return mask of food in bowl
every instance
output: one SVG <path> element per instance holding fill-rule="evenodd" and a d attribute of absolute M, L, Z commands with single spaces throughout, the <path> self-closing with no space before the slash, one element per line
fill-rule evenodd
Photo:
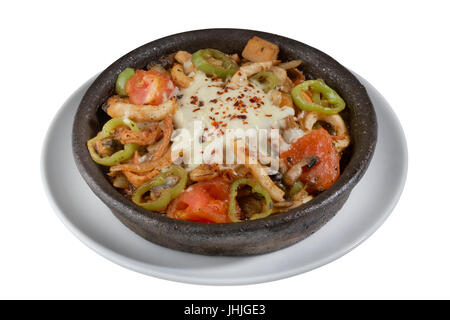
<path fill-rule="evenodd" d="M 347 127 L 339 113 L 345 108 L 345 101 L 321 79 L 306 79 L 299 67 L 301 60 L 283 61 L 278 60 L 279 49 L 277 45 L 256 36 L 249 40 L 241 54 L 227 54 L 215 49 L 207 48 L 191 53 L 179 51 L 172 56 L 169 65 L 149 64 L 147 70 L 124 69 L 117 78 L 114 95 L 108 99 L 104 109 L 111 118 L 97 135 L 87 142 L 88 151 L 95 162 L 109 168 L 108 175 L 112 183 L 124 196 L 145 209 L 163 214 L 170 218 L 198 222 L 224 223 L 260 219 L 298 207 L 332 186 L 340 174 L 340 159 L 343 152 L 351 143 Z"/>

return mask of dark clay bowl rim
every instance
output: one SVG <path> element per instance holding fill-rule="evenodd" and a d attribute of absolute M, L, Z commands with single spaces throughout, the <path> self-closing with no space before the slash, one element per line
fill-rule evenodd
<path fill-rule="evenodd" d="M 83 97 L 75 116 L 72 134 L 72 148 L 76 164 L 82 176 L 94 193 L 111 209 L 117 212 L 136 214 L 136 220 L 152 223 L 156 226 L 162 223 L 179 231 L 183 230 L 211 236 L 236 232 L 253 231 L 264 228 L 269 228 L 292 222 L 310 213 L 321 209 L 325 210 L 336 200 L 349 193 L 365 173 L 373 154 L 377 138 L 377 123 L 374 109 L 365 89 L 352 73 L 328 55 L 314 48 L 295 40 L 274 34 L 258 31 L 242 29 L 230 29 L 206 29 L 184 32 L 164 37 L 146 44 L 130 52 L 117 60 L 102 72 L 91 85 Z M 120 71 L 116 70 L 120 66 L 133 63 L 135 56 L 152 47 L 156 48 L 178 37 L 191 34 L 200 35 L 204 32 L 242 32 L 244 37 L 250 34 L 270 38 L 275 37 L 281 43 L 300 44 L 320 58 L 332 63 L 333 67 L 345 81 L 349 81 L 354 86 L 361 90 L 358 103 L 363 106 L 365 113 L 358 115 L 359 119 L 351 119 L 356 127 L 364 131 L 359 138 L 359 143 L 346 167 L 332 187 L 318 195 L 308 202 L 298 207 L 283 213 L 279 213 L 263 219 L 233 223 L 201 223 L 178 220 L 169 218 L 159 213 L 148 211 L 138 206 L 119 193 L 102 173 L 102 179 L 99 175 L 98 165 L 91 159 L 86 147 L 86 141 L 79 141 L 79 124 L 87 120 L 82 111 L 83 104 L 95 97 L 97 92 L 108 79 L 115 79 Z"/>

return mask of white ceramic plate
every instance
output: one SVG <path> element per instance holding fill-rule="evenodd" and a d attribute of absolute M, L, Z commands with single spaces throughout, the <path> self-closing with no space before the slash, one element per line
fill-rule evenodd
<path fill-rule="evenodd" d="M 215 285 L 232 285 L 256 283 L 271 281 L 295 275 L 311 270 L 337 259 L 354 248 L 367 238 L 384 222 L 395 206 L 403 189 L 407 173 L 407 148 L 403 131 L 397 118 L 387 102 L 376 89 L 363 79 L 359 78 L 367 89 L 375 107 L 379 126 L 378 142 L 374 156 L 366 174 L 353 190 L 347 202 L 337 215 L 316 233 L 304 240 L 290 247 L 269 254 L 247 257 L 214 257 L 191 254 L 168 249 L 154 244 L 143 239 L 121 224 L 89 188 L 77 170 L 73 159 L 71 147 L 71 134 L 74 115 L 83 95 L 93 80 L 88 81 L 71 96 L 58 112 L 50 127 L 44 144 L 41 164 L 44 183 L 48 196 L 58 216 L 69 229 L 84 243 L 92 249 L 108 259 L 123 266 L 145 274 L 165 279 L 191 283 Z"/>

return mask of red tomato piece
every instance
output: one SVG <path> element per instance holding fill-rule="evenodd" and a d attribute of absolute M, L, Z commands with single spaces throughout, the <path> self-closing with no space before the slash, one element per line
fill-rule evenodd
<path fill-rule="evenodd" d="M 309 188 L 315 191 L 322 191 L 331 187 L 338 178 L 340 173 L 339 162 L 340 158 L 333 145 L 333 138 L 325 129 L 321 128 L 319 129 L 313 130 L 308 134 L 298 139 L 291 145 L 289 149 L 281 154 L 281 158 L 285 161 L 286 165 L 290 167 L 302 160 L 309 157 L 314 156 L 318 157 L 319 161 L 310 169 L 305 166 L 299 179 L 310 187 Z"/>
<path fill-rule="evenodd" d="M 137 70 L 133 76 L 128 81 L 126 85 L 126 92 L 128 95 L 131 103 L 139 105 L 145 104 L 158 105 L 170 98 L 174 91 L 175 87 L 169 75 L 153 70 L 146 71 L 144 70 Z"/>
<path fill-rule="evenodd" d="M 167 211 L 167 216 L 175 219 L 202 222 L 211 222 L 220 223 L 231 222 L 228 216 L 228 205 L 230 189 L 230 184 L 222 178 L 215 178 L 210 180 L 199 182 L 190 186 L 180 195 L 171 202 Z"/>

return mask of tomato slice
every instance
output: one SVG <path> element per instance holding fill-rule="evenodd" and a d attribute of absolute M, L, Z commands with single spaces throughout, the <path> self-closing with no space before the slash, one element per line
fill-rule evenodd
<path fill-rule="evenodd" d="M 144 70 L 137 70 L 133 76 L 128 81 L 125 88 L 131 103 L 139 105 L 145 104 L 158 105 L 162 103 L 172 96 L 175 87 L 169 75 L 153 70 L 146 71 Z"/>
<path fill-rule="evenodd" d="M 209 180 L 200 182 L 190 186 L 179 196 L 171 202 L 167 211 L 167 216 L 176 219 L 200 222 L 211 222 L 220 223 L 231 222 L 228 216 L 228 207 L 230 188 L 230 184 L 221 177 Z"/>
<path fill-rule="evenodd" d="M 308 134 L 298 139 L 291 145 L 289 149 L 281 154 L 281 158 L 285 161 L 286 165 L 290 167 L 302 160 L 309 157 L 314 156 L 318 157 L 319 161 L 311 168 L 304 167 L 299 180 L 308 185 L 311 190 L 318 191 L 322 191 L 331 187 L 338 178 L 340 173 L 339 162 L 340 158 L 333 145 L 333 138 L 325 129 L 321 128 L 319 129 L 313 130 Z"/>

